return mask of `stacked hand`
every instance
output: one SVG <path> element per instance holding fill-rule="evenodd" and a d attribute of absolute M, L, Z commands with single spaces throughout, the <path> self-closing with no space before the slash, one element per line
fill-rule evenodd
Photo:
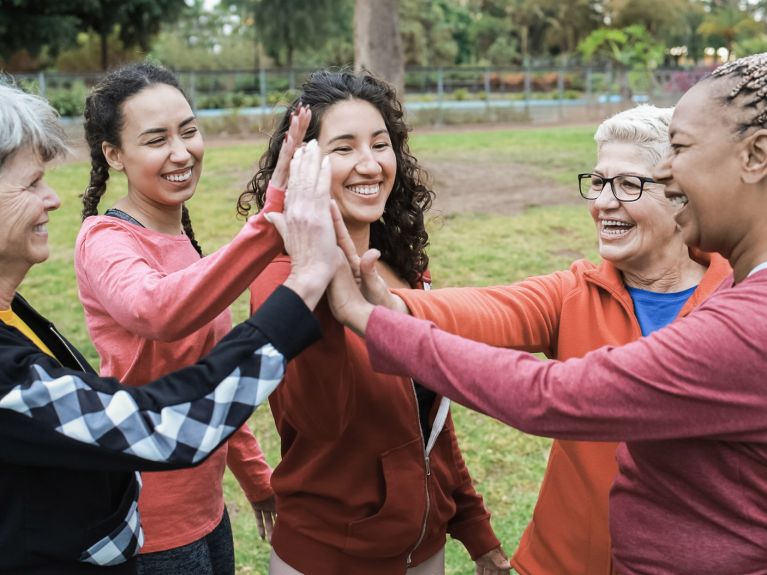
<path fill-rule="evenodd" d="M 276 517 L 276 507 L 274 494 L 265 500 L 257 501 L 251 501 L 250 503 L 255 515 L 259 537 L 263 540 L 271 541 L 272 534 Z"/>

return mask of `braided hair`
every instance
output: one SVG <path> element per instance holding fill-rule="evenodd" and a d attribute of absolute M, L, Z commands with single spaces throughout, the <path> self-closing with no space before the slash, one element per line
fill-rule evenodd
<path fill-rule="evenodd" d="M 123 107 L 124 102 L 148 87 L 158 84 L 165 84 L 176 88 L 187 98 L 174 75 L 166 69 L 157 65 L 145 62 L 125 66 L 110 73 L 96 85 L 86 99 L 84 115 L 84 129 L 91 161 L 90 180 L 82 198 L 83 207 L 81 219 L 98 214 L 98 205 L 105 192 L 110 173 L 108 164 L 102 150 L 102 143 L 106 142 L 117 147 L 121 145 L 121 132 L 124 124 Z M 202 256 L 202 250 L 195 237 L 187 207 L 182 205 L 182 223 L 183 229 L 196 251 Z"/>
<path fill-rule="evenodd" d="M 238 201 L 238 213 L 246 216 L 254 203 L 257 209 L 263 208 L 268 183 L 275 168 L 284 137 L 290 126 L 291 115 L 300 103 L 310 106 L 312 114 L 305 141 L 318 138 L 323 116 L 328 109 L 338 102 L 354 99 L 366 101 L 374 106 L 384 120 L 397 161 L 397 168 L 393 188 L 386 203 L 382 217 L 370 226 L 370 246 L 380 251 L 382 260 L 413 287 L 418 284 L 427 268 L 429 260 L 425 250 L 428 245 L 428 234 L 425 227 L 424 214 L 432 202 L 433 193 L 427 186 L 427 175 L 410 152 L 408 142 L 408 127 L 405 122 L 403 109 L 393 88 L 383 81 L 365 73 L 318 71 L 313 73 L 302 87 L 300 95 L 288 107 L 259 162 L 259 169 Z"/>
<path fill-rule="evenodd" d="M 729 105 L 739 98 L 743 98 L 742 108 L 748 111 L 750 117 L 738 124 L 738 131 L 741 135 L 751 128 L 760 128 L 767 127 L 767 53 L 760 53 L 741 58 L 724 64 L 714 70 L 711 75 L 711 79 L 737 79 L 737 83 L 724 95 L 723 104 Z"/>

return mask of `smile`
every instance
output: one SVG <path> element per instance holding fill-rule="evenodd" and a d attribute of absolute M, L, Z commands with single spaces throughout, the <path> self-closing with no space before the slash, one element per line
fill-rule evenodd
<path fill-rule="evenodd" d="M 172 182 L 184 182 L 190 179 L 192 174 L 192 169 L 190 166 L 186 171 L 179 173 L 175 173 L 161 176 L 165 179 Z"/>
<path fill-rule="evenodd" d="M 682 208 L 687 205 L 688 199 L 686 195 L 681 193 L 671 192 L 672 193 L 666 192 L 666 197 L 674 208 Z"/>
<path fill-rule="evenodd" d="M 370 185 L 363 185 L 347 186 L 346 189 L 353 193 L 357 195 L 369 197 L 369 196 L 373 196 L 379 193 L 381 187 L 380 184 L 374 184 Z"/>
<path fill-rule="evenodd" d="M 38 224 L 33 227 L 33 232 L 38 233 L 47 233 L 47 221 L 46 223 Z"/>
<path fill-rule="evenodd" d="M 600 232 L 604 235 L 616 237 L 622 236 L 629 232 L 636 225 L 619 220 L 600 220 Z"/>

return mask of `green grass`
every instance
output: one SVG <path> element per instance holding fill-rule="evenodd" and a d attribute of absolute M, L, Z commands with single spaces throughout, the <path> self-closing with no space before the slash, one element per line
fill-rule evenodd
<path fill-rule="evenodd" d="M 435 287 L 450 285 L 486 285 L 506 283 L 532 275 L 561 269 L 578 257 L 597 258 L 592 224 L 583 206 L 556 206 L 531 209 L 515 217 L 480 214 L 466 214 L 444 217 L 431 223 L 431 267 Z M 545 466 L 549 440 L 523 435 L 490 419 L 460 407 L 454 407 L 454 417 L 465 458 L 476 483 L 494 517 L 493 524 L 507 551 L 512 553 L 531 514 Z M 570 182 L 575 173 L 594 163 L 592 128 L 566 128 L 507 131 L 432 133 L 413 136 L 413 152 L 420 158 L 440 158 L 464 162 L 470 171 L 472 158 L 530 165 L 542 178 L 541 187 L 549 181 Z M 78 163 L 62 165 L 49 171 L 48 181 L 62 198 L 63 207 L 52 216 L 49 228 L 52 248 L 50 261 L 33 269 L 20 290 L 96 364 L 97 356 L 88 340 L 72 268 L 72 250 L 79 225 L 80 195 L 88 180 L 88 165 Z M 250 176 L 264 145 L 241 144 L 207 150 L 203 177 L 190 209 L 197 236 L 207 254 L 225 243 L 243 223 L 234 214 L 235 200 Z M 225 494 L 234 526 L 238 573 L 266 574 L 269 547 L 258 539 L 252 514 L 232 475 L 226 474 Z M 279 444 L 268 409 L 259 409 L 250 422 L 272 466 L 279 462 Z M 460 544 L 450 541 L 447 552 L 448 574 L 473 574 L 472 564 Z M 106 208 L 125 190 L 122 178 L 116 175 L 101 205 Z M 243 319 L 248 310 L 244 296 L 234 306 L 234 319 Z"/>

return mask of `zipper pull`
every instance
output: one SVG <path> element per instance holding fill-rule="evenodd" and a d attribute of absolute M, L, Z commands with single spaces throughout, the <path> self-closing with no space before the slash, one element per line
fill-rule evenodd
<path fill-rule="evenodd" d="M 431 472 L 430 465 L 430 457 L 427 455 L 425 458 L 426 476 L 430 476 Z"/>

